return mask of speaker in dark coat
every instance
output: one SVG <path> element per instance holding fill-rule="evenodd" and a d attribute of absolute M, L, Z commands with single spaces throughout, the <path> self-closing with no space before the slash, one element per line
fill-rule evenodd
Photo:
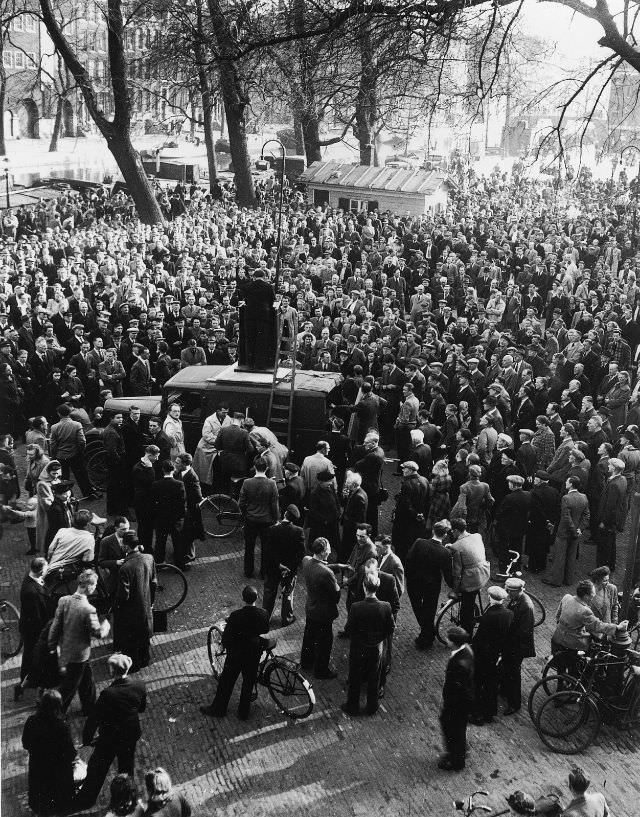
<path fill-rule="evenodd" d="M 256 370 L 273 369 L 275 357 L 275 333 L 276 327 L 275 312 L 273 305 L 275 298 L 274 288 L 261 277 L 257 277 L 249 285 L 245 292 L 245 304 L 240 311 L 240 367 L 246 370 Z M 257 271 L 256 276 L 263 275 Z"/>

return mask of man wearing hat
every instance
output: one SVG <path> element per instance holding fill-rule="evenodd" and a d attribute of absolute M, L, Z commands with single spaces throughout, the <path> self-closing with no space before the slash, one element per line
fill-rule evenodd
<path fill-rule="evenodd" d="M 524 659 L 530 657 L 535 657 L 534 628 L 534 607 L 529 597 L 524 591 L 525 583 L 522 579 L 515 577 L 509 577 L 504 584 L 509 597 L 507 608 L 513 615 L 504 644 L 501 667 L 501 694 L 506 698 L 507 706 L 504 711 L 505 715 L 515 714 L 521 707 L 521 666 Z"/>
<path fill-rule="evenodd" d="M 527 487 L 532 487 L 534 475 L 537 468 L 537 453 L 531 442 L 534 435 L 534 430 L 524 428 L 519 430 L 520 445 L 516 453 L 516 461 L 519 465 L 526 482 Z"/>
<path fill-rule="evenodd" d="M 153 626 L 152 606 L 157 586 L 156 568 L 153 556 L 141 551 L 139 541 L 134 531 L 126 531 L 123 536 L 124 560 L 118 571 L 113 616 L 114 649 L 127 655 L 132 659 L 131 671 L 135 672 L 149 664 L 150 658 L 149 649 Z"/>
<path fill-rule="evenodd" d="M 506 477 L 508 493 L 496 508 L 495 523 L 499 566 L 501 571 L 505 571 L 509 560 L 509 549 L 522 553 L 522 547 L 523 539 L 527 529 L 527 522 L 531 500 L 530 493 L 523 490 L 525 479 L 519 474 L 510 473 Z"/>
<path fill-rule="evenodd" d="M 442 706 L 440 714 L 440 722 L 445 750 L 438 760 L 438 768 L 450 771 L 459 771 L 465 768 L 466 748 L 466 733 L 469 716 L 472 710 L 474 695 L 473 675 L 474 671 L 474 659 L 473 652 L 468 643 L 470 639 L 469 633 L 462 627 L 454 626 L 447 629 L 446 640 L 451 652 L 447 665 L 442 695 Z"/>
<path fill-rule="evenodd" d="M 627 495 L 627 481 L 623 475 L 625 464 L 621 458 L 611 458 L 608 463 L 608 477 L 599 501 L 597 514 L 598 524 L 594 531 L 594 537 L 597 547 L 596 562 L 598 566 L 607 565 L 613 574 L 616 564 L 616 541 L 617 533 L 623 531 L 627 513 L 626 499 Z"/>
<path fill-rule="evenodd" d="M 426 522 L 427 504 L 429 496 L 429 483 L 425 478 L 419 475 L 419 465 L 414 461 L 409 460 L 400 464 L 402 476 L 400 491 L 397 496 L 392 531 L 392 539 L 395 550 L 400 559 L 404 562 L 410 547 L 418 537 L 426 537 Z"/>
<path fill-rule="evenodd" d="M 552 551 L 552 559 L 548 574 L 541 580 L 546 584 L 558 587 L 573 584 L 576 570 L 579 544 L 583 533 L 588 527 L 590 519 L 589 505 L 587 497 L 580 490 L 580 478 L 572 476 L 566 479 L 565 486 L 567 493 L 562 497 L 561 504 L 560 519 Z"/>
<path fill-rule="evenodd" d="M 527 526 L 526 541 L 526 552 L 528 559 L 528 569 L 534 573 L 540 573 L 545 569 L 547 557 L 559 518 L 560 506 L 560 493 L 549 482 L 550 476 L 545 470 L 537 470 L 534 477 L 534 485 L 530 492 L 531 501 Z"/>
<path fill-rule="evenodd" d="M 285 485 L 279 490 L 279 504 L 281 508 L 287 508 L 290 504 L 297 508 L 299 514 L 299 518 L 302 519 L 304 508 L 304 502 L 306 490 L 304 481 L 300 475 L 300 469 L 298 465 L 292 462 L 286 462 L 283 467 Z"/>
<path fill-rule="evenodd" d="M 504 603 L 508 598 L 508 593 L 503 587 L 493 585 L 488 588 L 489 605 L 479 620 L 478 626 L 472 641 L 472 645 L 475 661 L 474 671 L 475 691 L 475 715 L 469 719 L 477 726 L 492 722 L 498 711 L 498 661 L 503 651 L 513 618 L 513 613 L 504 607 Z"/>
<path fill-rule="evenodd" d="M 83 728 L 83 746 L 95 746 L 87 768 L 87 775 L 73 804 L 74 810 L 86 810 L 95 804 L 112 763 L 117 758 L 119 772 L 133 777 L 135 768 L 135 753 L 137 742 L 141 735 L 141 729 L 139 715 L 146 710 L 146 688 L 142 681 L 129 679 L 128 675 L 132 667 L 132 660 L 127 654 L 115 653 L 107 661 L 113 683 L 102 691 Z M 94 744 L 93 739 L 97 730 L 98 737 Z"/>
<path fill-rule="evenodd" d="M 278 589 L 282 587 L 281 626 L 288 626 L 297 619 L 293 614 L 293 599 L 298 570 L 305 555 L 304 529 L 300 526 L 300 513 L 296 505 L 290 504 L 286 509 L 283 519 L 273 525 L 269 530 L 264 551 L 265 565 L 265 579 L 262 605 L 271 619 L 277 597 Z"/>

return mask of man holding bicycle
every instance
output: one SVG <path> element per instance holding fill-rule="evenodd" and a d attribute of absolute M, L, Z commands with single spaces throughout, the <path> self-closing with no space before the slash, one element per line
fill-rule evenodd
<path fill-rule="evenodd" d="M 269 631 L 269 616 L 265 610 L 256 606 L 258 594 L 254 587 L 246 585 L 241 593 L 245 606 L 232 612 L 227 621 L 222 637 L 222 643 L 226 650 L 226 659 L 214 699 L 210 705 L 200 707 L 200 711 L 207 716 L 218 717 L 225 717 L 230 698 L 239 675 L 242 674 L 242 685 L 238 709 L 238 717 L 242 720 L 248 720 L 252 693 L 256 682 L 260 660 L 265 645 L 261 636 Z"/>

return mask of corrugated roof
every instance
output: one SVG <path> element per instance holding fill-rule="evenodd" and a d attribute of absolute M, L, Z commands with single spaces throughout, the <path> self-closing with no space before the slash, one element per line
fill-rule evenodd
<path fill-rule="evenodd" d="M 438 189 L 446 181 L 446 175 L 440 171 L 408 168 L 388 167 L 376 167 L 317 161 L 306 169 L 300 177 L 300 181 L 313 185 L 321 184 L 328 187 L 342 187 L 347 186 L 363 190 L 394 192 L 410 192 L 428 195 Z"/>

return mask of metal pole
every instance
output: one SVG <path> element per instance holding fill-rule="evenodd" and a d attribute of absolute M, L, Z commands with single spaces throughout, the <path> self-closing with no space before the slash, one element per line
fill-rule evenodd
<path fill-rule="evenodd" d="M 6 206 L 9 210 L 11 206 L 10 201 L 10 197 L 9 174 L 9 167 L 8 160 L 5 159 L 5 174 L 6 196 Z"/>

